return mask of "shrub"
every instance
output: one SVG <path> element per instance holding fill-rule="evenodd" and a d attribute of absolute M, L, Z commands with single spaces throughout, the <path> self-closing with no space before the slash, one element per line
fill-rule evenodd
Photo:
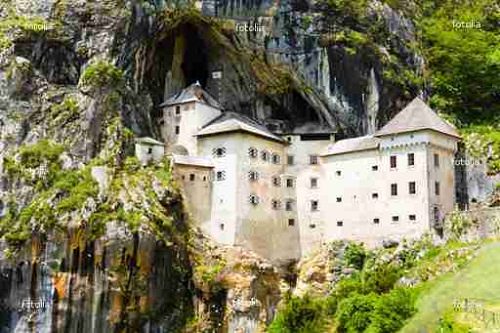
<path fill-rule="evenodd" d="M 365 260 L 366 256 L 366 252 L 364 247 L 362 243 L 361 244 L 353 243 L 349 243 L 346 247 L 344 255 L 344 257 L 348 265 L 353 267 L 359 270 L 363 267 Z"/>
<path fill-rule="evenodd" d="M 389 333 L 396 332 L 404 325 L 405 321 L 415 313 L 415 299 L 414 290 L 407 288 L 395 288 L 388 293 L 380 296 L 377 301 L 374 308 L 371 319 L 371 323 L 367 330 L 370 332 Z"/>
<path fill-rule="evenodd" d="M 363 332 L 371 323 L 372 319 L 371 317 L 376 305 L 377 299 L 377 294 L 371 293 L 367 295 L 355 294 L 348 298 L 343 300 L 339 303 L 336 315 L 338 322 L 338 331 L 341 332 L 354 333 Z"/>
<path fill-rule="evenodd" d="M 81 80 L 81 84 L 87 86 L 91 86 L 97 88 L 112 87 L 116 87 L 120 86 L 123 82 L 123 72 L 112 64 L 106 61 L 102 60 L 89 65 L 82 74 Z"/>
<path fill-rule="evenodd" d="M 367 290 L 373 291 L 377 293 L 383 293 L 387 292 L 393 288 L 395 284 L 402 275 L 402 271 L 400 267 L 393 263 L 384 263 L 382 264 L 378 264 L 369 270 L 365 270 L 363 278 L 364 282 L 364 285 Z"/>
<path fill-rule="evenodd" d="M 284 306 L 280 311 L 270 326 L 267 332 L 276 333 L 308 333 L 321 332 L 326 324 L 324 300 L 314 299 L 307 295 L 303 296 L 302 298 L 296 297 L 290 297 L 286 302 Z"/>

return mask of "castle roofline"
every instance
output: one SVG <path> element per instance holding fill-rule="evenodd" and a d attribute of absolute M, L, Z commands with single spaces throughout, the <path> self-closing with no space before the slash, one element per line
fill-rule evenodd
<path fill-rule="evenodd" d="M 371 135 L 367 135 L 369 136 L 365 136 L 347 139 L 340 140 L 329 146 L 325 152 L 320 156 L 327 156 L 344 154 L 363 151 L 377 149 L 381 140 Z"/>
<path fill-rule="evenodd" d="M 141 144 L 153 145 L 164 146 L 164 143 L 154 139 L 150 137 L 143 137 L 139 138 L 137 138 L 136 137 L 135 142 Z"/>
<path fill-rule="evenodd" d="M 192 102 L 197 102 L 205 104 L 213 107 L 218 109 L 222 109 L 221 105 L 218 101 L 202 88 L 199 82 L 195 82 L 181 91 L 173 95 L 167 99 L 164 103 L 160 104 L 160 107 L 170 106 L 174 105 L 187 103 Z"/>
<path fill-rule="evenodd" d="M 225 112 L 219 116 L 205 126 L 198 132 L 197 136 L 201 137 L 225 133 L 236 132 L 245 132 L 283 143 L 285 141 L 268 130 L 265 126 L 250 118 L 241 114 L 233 112 Z"/>
<path fill-rule="evenodd" d="M 423 100 L 418 97 L 416 97 L 401 111 L 392 118 L 388 123 L 375 133 L 375 136 L 379 137 L 384 136 L 424 130 L 431 130 L 450 136 L 460 139 L 460 135 L 455 128 L 437 115 Z"/>
<path fill-rule="evenodd" d="M 212 168 L 215 166 L 214 165 L 211 159 L 202 157 L 194 156 L 180 155 L 176 154 L 172 154 L 172 159 L 174 163 L 175 164 L 188 165 L 202 167 L 208 168 Z"/>

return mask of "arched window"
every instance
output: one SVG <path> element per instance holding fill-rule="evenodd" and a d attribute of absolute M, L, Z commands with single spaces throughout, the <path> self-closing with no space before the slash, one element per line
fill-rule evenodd
<path fill-rule="evenodd" d="M 280 164 L 280 155 L 276 154 L 273 154 L 272 157 L 272 162 L 275 164 Z"/>
<path fill-rule="evenodd" d="M 261 153 L 261 157 L 262 161 L 268 161 L 269 159 L 269 152 L 265 151 L 262 151 Z"/>
<path fill-rule="evenodd" d="M 226 153 L 226 148 L 222 147 L 217 147 L 219 148 L 214 148 L 213 151 L 213 156 L 216 157 L 224 157 Z"/>
<path fill-rule="evenodd" d="M 248 176 L 249 180 L 252 181 L 257 181 L 259 178 L 259 173 L 256 171 L 249 171 Z"/>
<path fill-rule="evenodd" d="M 248 150 L 249 157 L 252 158 L 257 158 L 258 156 L 258 150 L 256 148 L 252 147 L 251 146 Z"/>
<path fill-rule="evenodd" d="M 254 205 L 255 206 L 259 204 L 259 197 L 257 195 L 253 194 L 252 193 L 249 197 L 249 200 L 250 204 Z"/>

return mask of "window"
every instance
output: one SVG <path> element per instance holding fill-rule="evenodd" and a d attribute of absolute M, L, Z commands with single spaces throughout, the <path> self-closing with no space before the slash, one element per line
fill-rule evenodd
<path fill-rule="evenodd" d="M 149 147 L 148 150 L 149 151 L 146 153 L 151 154 L 153 153 L 153 148 Z"/>
<path fill-rule="evenodd" d="M 288 136 L 287 139 L 287 140 L 290 144 L 292 141 L 292 137 Z"/>
<path fill-rule="evenodd" d="M 397 157 L 393 155 L 394 156 L 390 156 L 390 168 L 396 168 L 397 166 Z"/>
<path fill-rule="evenodd" d="M 310 187 L 313 188 L 317 188 L 318 186 L 318 178 L 310 178 Z"/>
<path fill-rule="evenodd" d="M 190 181 L 194 181 L 195 179 L 195 174 L 190 174 L 189 179 Z"/>
<path fill-rule="evenodd" d="M 293 202 L 294 204 L 293 200 L 290 199 L 286 201 L 285 204 L 285 210 L 288 211 L 292 211 L 293 209 Z"/>
<path fill-rule="evenodd" d="M 319 202 L 316 200 L 311 200 L 311 211 L 318 211 Z"/>
<path fill-rule="evenodd" d="M 338 227 L 342 227 L 343 225 L 343 221 L 337 221 L 336 223 Z"/>
<path fill-rule="evenodd" d="M 261 159 L 264 161 L 268 161 L 269 159 L 269 153 L 266 151 L 262 151 L 261 154 Z"/>
<path fill-rule="evenodd" d="M 180 134 L 180 126 L 175 126 L 175 134 L 178 135 Z"/>
<path fill-rule="evenodd" d="M 292 178 L 288 178 L 287 180 L 286 178 L 286 187 L 289 188 L 293 188 L 294 186 L 294 180 Z"/>
<path fill-rule="evenodd" d="M 288 219 L 288 226 L 294 226 L 295 224 L 295 219 Z"/>
<path fill-rule="evenodd" d="M 392 221 L 394 222 L 398 222 L 399 220 L 399 216 L 392 216 Z"/>
<path fill-rule="evenodd" d="M 253 182 L 257 181 L 259 178 L 259 173 L 256 171 L 249 171 L 248 174 L 248 179 Z"/>
<path fill-rule="evenodd" d="M 249 157 L 252 158 L 257 158 L 258 154 L 258 152 L 256 148 L 252 147 L 251 146 L 248 150 Z"/>
<path fill-rule="evenodd" d="M 342 198 L 341 197 L 337 197 L 336 200 L 336 202 L 342 202 Z"/>
<path fill-rule="evenodd" d="M 281 205 L 281 202 L 278 200 L 272 200 L 271 205 L 272 203 L 272 208 L 276 210 L 280 209 Z"/>
<path fill-rule="evenodd" d="M 222 223 L 219 225 L 220 229 L 220 230 L 224 230 L 224 224 Z"/>
<path fill-rule="evenodd" d="M 249 197 L 249 202 L 254 206 L 258 205 L 259 201 L 259 197 L 253 194 L 252 193 Z"/>
<path fill-rule="evenodd" d="M 206 181 L 207 179 L 207 177 L 205 176 L 203 176 L 203 181 Z"/>
<path fill-rule="evenodd" d="M 373 199 L 377 199 L 378 197 L 378 193 L 372 193 L 372 197 Z"/>
<path fill-rule="evenodd" d="M 410 153 L 407 155 L 408 159 L 408 166 L 414 166 L 415 158 L 414 153 Z"/>
<path fill-rule="evenodd" d="M 440 217 L 439 208 L 437 207 L 433 207 L 433 211 L 434 221 L 436 224 L 440 222 Z"/>
<path fill-rule="evenodd" d="M 374 165 L 373 167 L 372 165 L 372 171 L 377 171 L 378 169 L 378 165 Z"/>
<path fill-rule="evenodd" d="M 337 170 L 336 173 L 337 176 L 341 176 L 341 171 L 339 170 Z"/>
<path fill-rule="evenodd" d="M 276 176 L 275 175 L 272 179 L 273 186 L 276 186 L 277 187 L 281 186 L 281 181 L 280 177 Z"/>
<path fill-rule="evenodd" d="M 416 192 L 416 183 L 414 182 L 409 182 L 409 194 L 415 194 Z"/>
<path fill-rule="evenodd" d="M 440 184 L 437 180 L 435 183 L 435 195 L 439 196 L 440 194 Z"/>
<path fill-rule="evenodd" d="M 280 156 L 277 154 L 273 154 L 272 157 L 272 162 L 275 164 L 280 164 Z"/>
<path fill-rule="evenodd" d="M 439 156 L 436 152 L 434 155 L 434 166 L 437 168 L 439 168 L 440 164 Z"/>
<path fill-rule="evenodd" d="M 224 157 L 226 153 L 226 148 L 223 147 L 213 148 L 213 156 L 216 157 L 221 158 L 219 157 Z"/>
<path fill-rule="evenodd" d="M 378 218 L 374 218 L 373 221 L 374 224 L 379 224 L 380 223 L 380 219 Z"/>
<path fill-rule="evenodd" d="M 310 155 L 309 158 L 309 164 L 314 165 L 318 164 L 318 155 Z"/>
<path fill-rule="evenodd" d="M 216 179 L 217 181 L 221 181 L 225 180 L 226 176 L 225 171 L 217 171 L 216 174 Z"/>
<path fill-rule="evenodd" d="M 391 184 L 391 195 L 393 196 L 397 196 L 397 184 Z"/>
<path fill-rule="evenodd" d="M 289 165 L 293 165 L 294 163 L 294 156 L 292 155 L 288 155 L 287 158 L 287 164 Z"/>
<path fill-rule="evenodd" d="M 176 106 L 175 109 L 175 115 L 180 115 L 180 106 Z"/>
<path fill-rule="evenodd" d="M 410 215 L 409 216 L 409 220 L 412 221 L 416 221 L 416 215 L 412 214 Z"/>

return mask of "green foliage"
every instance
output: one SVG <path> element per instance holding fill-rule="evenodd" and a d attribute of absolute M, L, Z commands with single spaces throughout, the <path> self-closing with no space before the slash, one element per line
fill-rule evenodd
<path fill-rule="evenodd" d="M 393 288 L 395 284 L 402 275 L 402 268 L 396 265 L 395 263 L 390 262 L 386 263 L 377 264 L 363 272 L 363 279 L 365 288 L 374 291 L 378 293 L 382 293 L 387 292 Z"/>
<path fill-rule="evenodd" d="M 355 268 L 359 270 L 363 267 L 366 256 L 366 252 L 364 247 L 363 244 L 351 243 L 349 243 L 346 247 L 344 254 L 344 257 L 348 265 Z"/>
<path fill-rule="evenodd" d="M 282 309 L 281 308 L 274 320 L 268 329 L 268 332 L 273 333 L 309 333 L 321 332 L 324 328 L 326 323 L 325 314 L 325 303 L 320 299 L 313 298 L 306 294 L 303 298 L 295 297 L 291 297 L 287 299 Z"/>
<path fill-rule="evenodd" d="M 481 125 L 469 126 L 463 129 L 465 147 L 469 156 L 479 161 L 486 162 L 488 165 L 488 171 L 492 174 L 500 173 L 500 123 L 497 127 L 489 125 Z"/>
<path fill-rule="evenodd" d="M 456 114 L 463 123 L 478 123 L 492 121 L 500 115 L 500 105 L 497 101 L 499 88 L 500 64 L 498 53 L 500 46 L 500 34 L 492 2 L 486 0 L 459 2 L 451 0 L 442 1 L 428 1 L 424 7 L 423 18 L 420 23 L 423 33 L 424 49 L 430 68 L 430 75 L 432 90 L 431 106 L 442 111 Z M 458 28 L 452 24 L 460 21 L 469 22 L 474 21 L 480 23 L 481 28 Z"/>
<path fill-rule="evenodd" d="M 84 71 L 81 77 L 81 84 L 85 86 L 90 86 L 96 88 L 115 88 L 120 87 L 123 83 L 124 78 L 122 70 L 121 70 L 112 64 L 103 60 L 101 60 L 96 62 L 89 65 Z"/>
<path fill-rule="evenodd" d="M 448 216 L 445 222 L 445 227 L 450 236 L 457 240 L 467 233 L 467 231 L 472 225 L 472 221 L 467 217 L 463 211 L 457 210 L 453 210 Z"/>
<path fill-rule="evenodd" d="M 377 300 L 377 295 L 373 293 L 365 295 L 355 294 L 348 298 L 343 300 L 339 303 L 336 316 L 338 323 L 338 332 L 356 333 L 364 331 L 370 324 L 372 320 L 372 312 L 374 311 Z"/>
<path fill-rule="evenodd" d="M 58 163 L 59 157 L 64 150 L 64 147 L 60 145 L 45 139 L 39 141 L 35 144 L 22 146 L 19 152 L 21 162 L 25 167 L 30 168 L 34 168 L 39 167 L 42 163 L 46 162 L 52 164 Z"/>
<path fill-rule="evenodd" d="M 367 332 L 376 333 L 391 333 L 399 331 L 400 328 L 403 327 L 407 319 L 411 317 L 416 311 L 415 303 L 416 299 L 414 290 L 407 288 L 395 288 L 388 293 L 380 296 L 375 304 L 374 310 L 371 317 L 371 323 L 368 327 Z"/>

